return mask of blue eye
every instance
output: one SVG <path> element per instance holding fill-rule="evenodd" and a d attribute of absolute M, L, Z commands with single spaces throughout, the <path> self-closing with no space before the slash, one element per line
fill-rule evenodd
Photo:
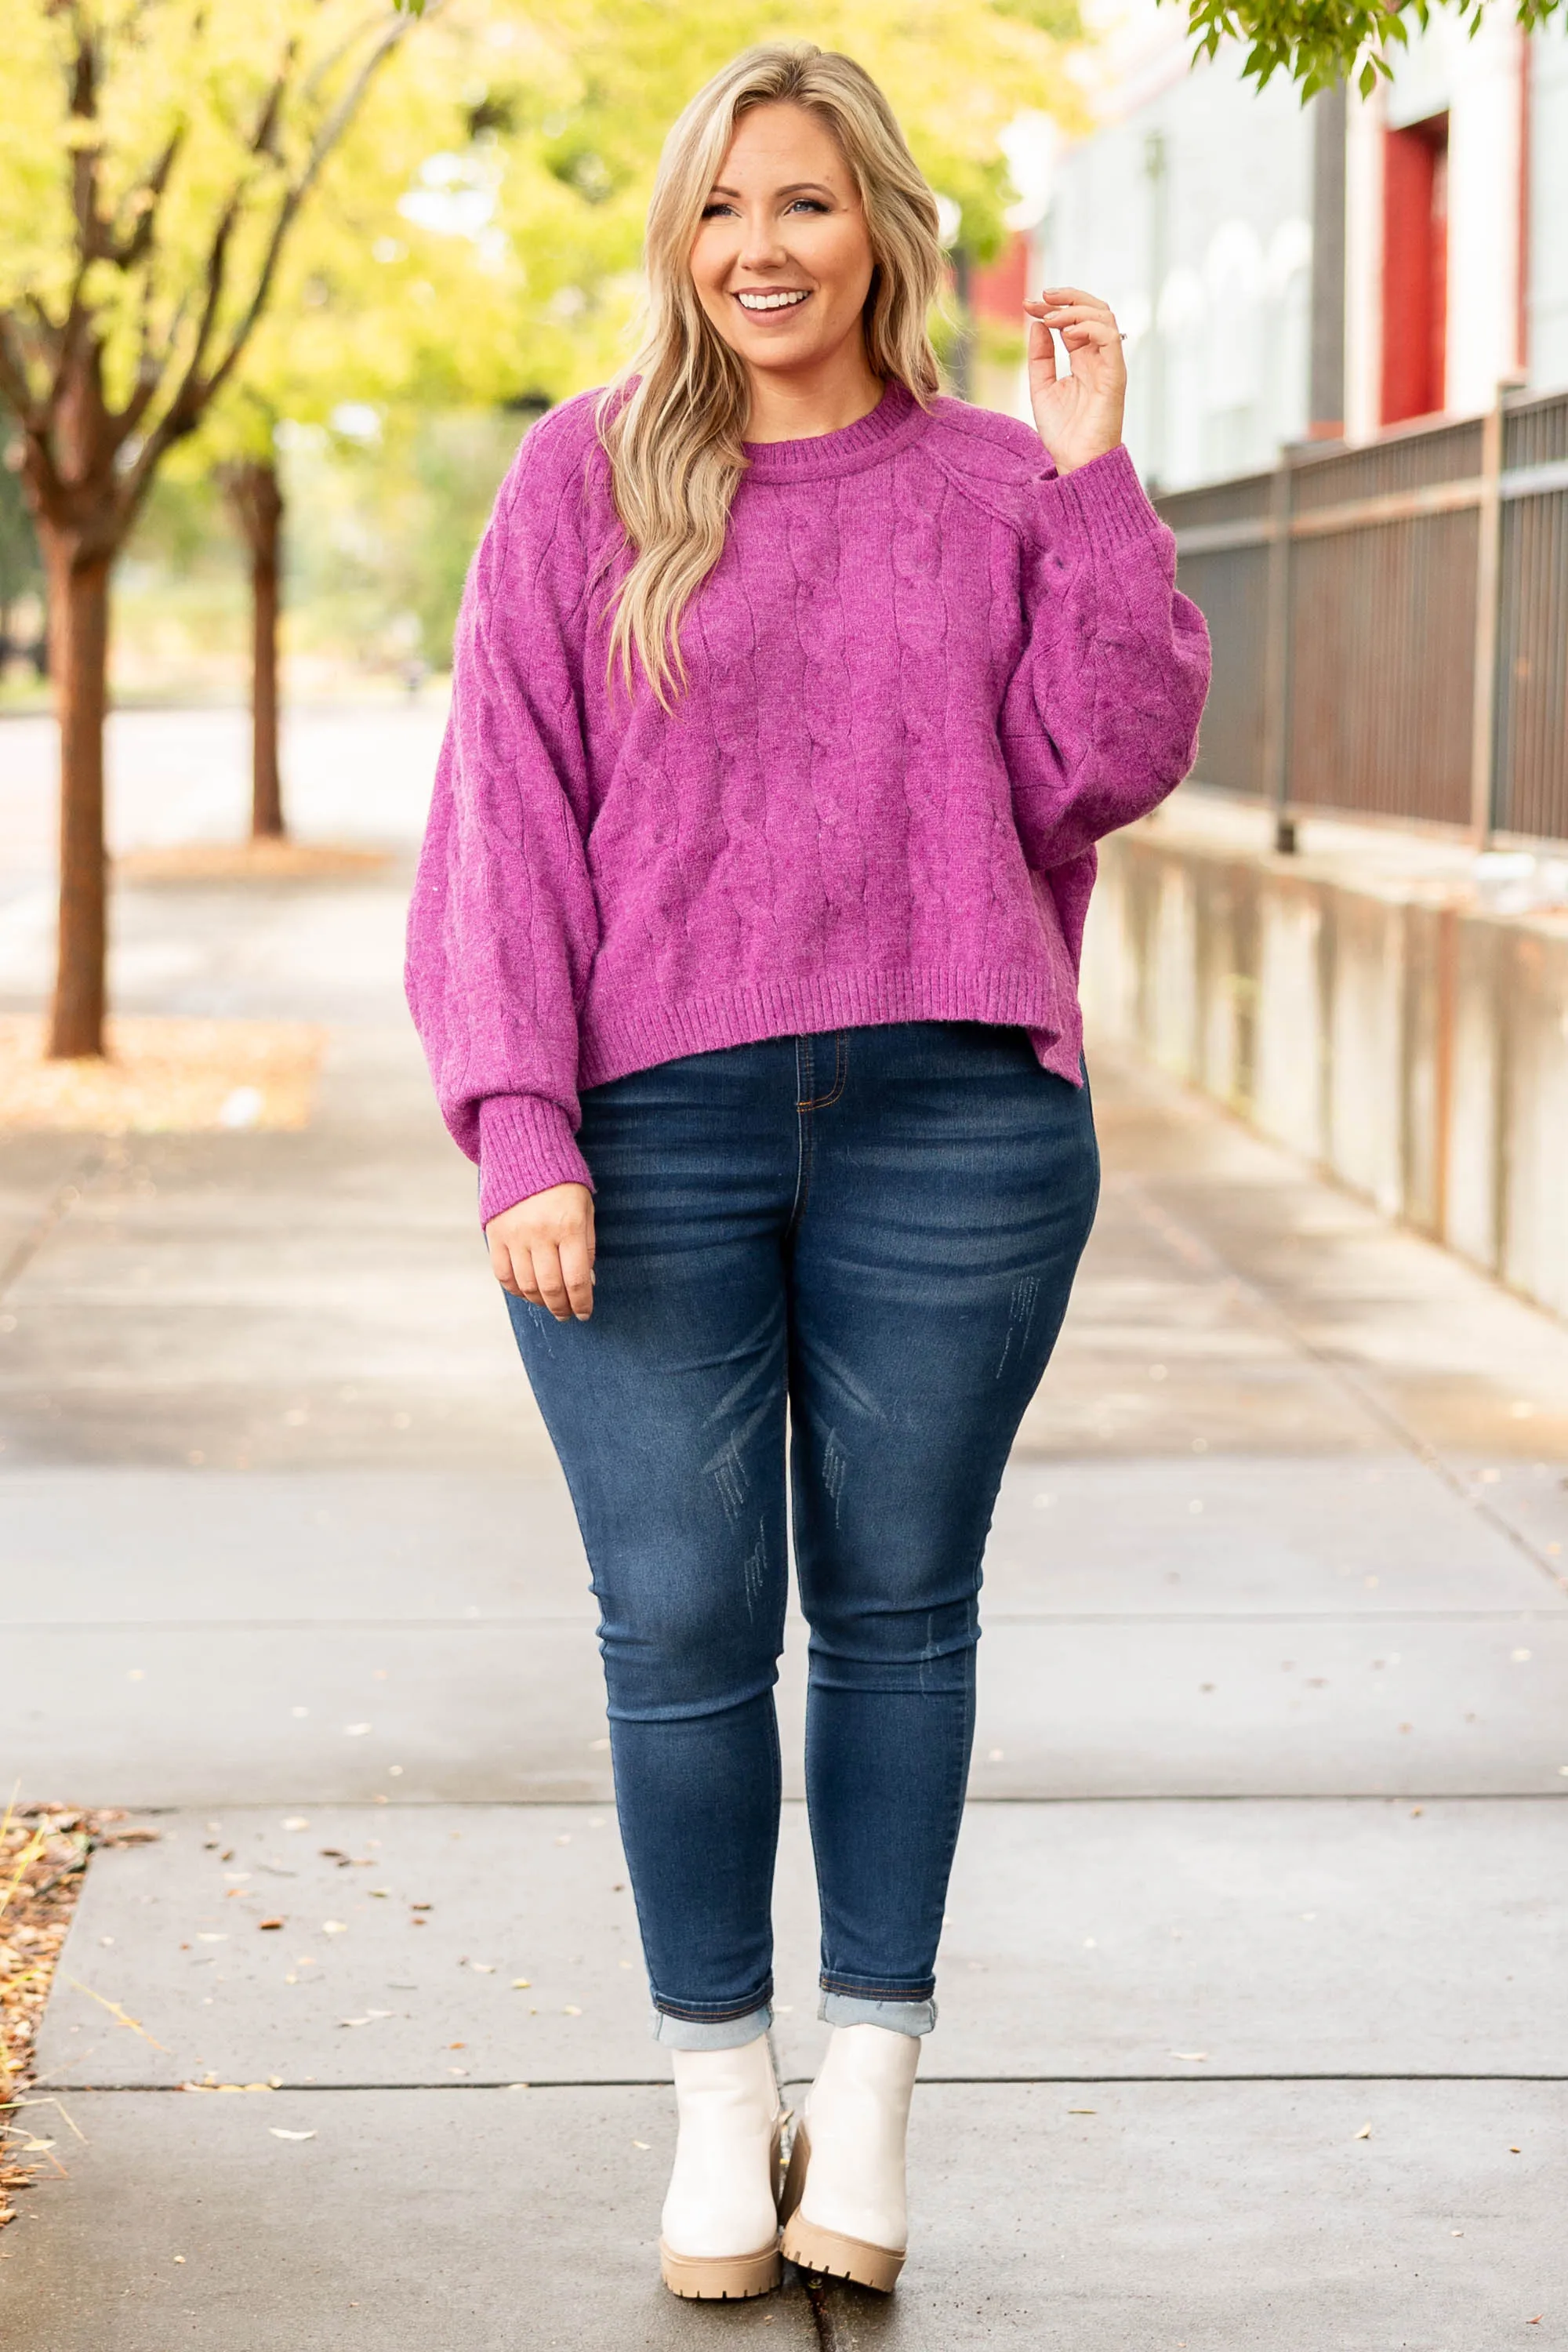
<path fill-rule="evenodd" d="M 800 198 L 794 201 L 788 209 L 793 211 L 797 208 L 804 208 L 809 211 L 824 214 L 827 211 L 827 206 L 819 200 L 808 198 Z"/>

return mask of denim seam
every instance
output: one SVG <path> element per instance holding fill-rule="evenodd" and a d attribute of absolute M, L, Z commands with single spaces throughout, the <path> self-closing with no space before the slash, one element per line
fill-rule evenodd
<path fill-rule="evenodd" d="M 835 1034 L 835 1073 L 833 1085 L 826 1095 L 813 1099 L 796 1100 L 797 1112 L 814 1111 L 832 1107 L 842 1097 L 847 1079 L 848 1047 L 847 1032 L 837 1030 Z M 805 1041 L 806 1048 L 806 1064 L 809 1081 L 815 1081 L 809 1041 Z"/>
<path fill-rule="evenodd" d="M 795 1039 L 797 1082 L 795 1107 L 797 1117 L 797 1171 L 795 1193 L 785 1237 L 794 1236 L 803 1218 L 810 1191 L 813 1147 L 809 1097 L 813 1081 L 810 1037 L 802 1036 Z"/>

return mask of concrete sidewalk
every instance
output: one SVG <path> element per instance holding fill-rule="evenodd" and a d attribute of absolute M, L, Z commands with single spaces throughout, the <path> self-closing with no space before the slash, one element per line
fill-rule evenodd
<path fill-rule="evenodd" d="M 19 1717 L 0 1727 L 0 1776 L 33 1795 L 148 1809 L 160 1842 L 95 1861 L 41 2038 L 48 2130 L 71 2177 L 27 2195 L 0 2261 L 0 2331 L 15 2352 L 538 2351 L 724 2342 L 1147 2352 L 1568 2345 L 1568 2248 L 1560 2221 L 1567 2105 L 1568 1334 L 1165 1082 L 1102 1056 L 1096 1066 L 1107 1196 L 1067 1334 L 1009 1470 L 990 1551 L 975 1779 L 942 1959 L 942 2018 L 915 2106 L 910 2263 L 892 2302 L 803 2286 L 735 2309 L 681 2305 L 658 2286 L 655 2244 L 672 2125 L 615 1830 L 591 1607 L 574 1528 L 475 1236 L 471 1177 L 441 1136 L 395 992 L 402 874 L 337 887 L 138 889 L 121 907 L 126 1010 L 299 1013 L 333 1024 L 320 1112 L 306 1134 L 0 1143 L 0 1619 Z M 795 1772 L 780 1874 L 780 2065 L 798 2085 L 816 2061 L 812 1874 Z M 801 1642 L 792 1627 L 785 1735 L 798 1751 Z"/>

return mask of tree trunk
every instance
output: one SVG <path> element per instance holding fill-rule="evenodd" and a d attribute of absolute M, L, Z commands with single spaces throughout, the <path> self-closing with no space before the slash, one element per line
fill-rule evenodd
<path fill-rule="evenodd" d="M 278 634 L 283 495 L 276 467 L 269 461 L 257 459 L 225 468 L 224 484 L 250 555 L 252 598 L 252 837 L 279 838 L 285 835 L 279 757 L 279 680 Z"/>
<path fill-rule="evenodd" d="M 104 726 L 107 704 L 110 561 L 105 554 L 83 559 L 77 538 L 40 517 L 38 528 L 48 577 L 51 665 L 60 740 L 59 898 L 57 979 L 47 1052 L 50 1058 L 97 1056 L 103 1052 L 107 929 L 107 878 L 104 840 Z"/>

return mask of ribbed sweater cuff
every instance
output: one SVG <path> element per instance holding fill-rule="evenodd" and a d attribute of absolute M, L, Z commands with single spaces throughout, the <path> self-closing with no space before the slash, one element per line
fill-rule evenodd
<path fill-rule="evenodd" d="M 1060 503 L 1069 520 L 1068 528 L 1079 530 L 1095 547 L 1121 544 L 1164 528 L 1145 493 L 1128 449 L 1121 445 L 1045 486 L 1045 496 Z"/>
<path fill-rule="evenodd" d="M 592 1176 L 575 1140 L 570 1120 L 560 1106 L 536 1095 L 487 1097 L 479 1109 L 479 1205 L 481 1224 L 531 1195 L 563 1182 L 574 1181 L 592 1187 Z"/>

